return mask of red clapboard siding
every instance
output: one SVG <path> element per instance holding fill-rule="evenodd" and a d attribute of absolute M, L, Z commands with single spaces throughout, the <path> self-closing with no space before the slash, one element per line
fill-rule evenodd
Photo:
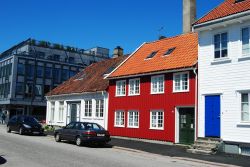
<path fill-rule="evenodd" d="M 158 140 L 174 142 L 175 136 L 175 106 L 195 106 L 195 76 L 191 70 L 189 76 L 189 92 L 181 93 L 173 93 L 173 73 L 169 73 L 165 74 L 165 93 L 163 94 L 151 95 L 150 92 L 151 76 L 147 76 L 137 77 L 135 78 L 140 78 L 140 95 L 136 96 L 128 96 L 128 85 L 129 79 L 133 78 L 126 79 L 126 97 L 115 97 L 116 85 L 116 80 L 110 80 L 109 91 L 108 129 L 113 136 L 120 136 L 136 138 L 140 138 Z M 150 110 L 155 109 L 164 109 L 164 130 L 153 130 L 149 129 L 150 125 Z M 127 128 L 128 114 L 128 110 L 139 110 L 139 128 Z M 114 127 L 114 112 L 121 109 L 125 111 L 125 127 Z"/>

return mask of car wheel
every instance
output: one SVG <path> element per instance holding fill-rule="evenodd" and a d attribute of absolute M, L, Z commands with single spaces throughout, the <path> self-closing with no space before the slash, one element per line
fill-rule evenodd
<path fill-rule="evenodd" d="M 10 133 L 11 131 L 10 127 L 8 125 L 7 127 L 7 133 Z"/>
<path fill-rule="evenodd" d="M 19 134 L 22 135 L 24 134 L 24 131 L 22 127 L 20 127 L 19 130 Z"/>
<path fill-rule="evenodd" d="M 80 137 L 78 137 L 80 136 L 76 137 L 76 144 L 77 146 L 81 146 L 82 145 L 82 141 Z"/>
<path fill-rule="evenodd" d="M 56 142 L 60 142 L 61 140 L 61 138 L 59 134 L 57 133 L 55 136 L 55 140 Z"/>

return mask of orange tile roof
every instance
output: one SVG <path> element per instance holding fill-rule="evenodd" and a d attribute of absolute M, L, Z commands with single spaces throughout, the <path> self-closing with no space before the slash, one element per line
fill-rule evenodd
<path fill-rule="evenodd" d="M 107 78 L 127 76 L 155 72 L 192 67 L 196 64 L 198 55 L 198 34 L 194 33 L 185 34 L 170 38 L 166 38 L 161 40 L 157 40 L 157 41 L 146 43 L 143 45 L 133 54 L 118 68 Z M 174 47 L 176 47 L 174 51 L 168 56 L 164 56 L 167 50 Z M 147 56 L 154 51 L 158 51 L 154 57 L 150 59 L 146 59 Z"/>
<path fill-rule="evenodd" d="M 108 88 L 109 82 L 108 80 L 104 79 L 104 74 L 109 73 L 123 61 L 128 56 L 119 56 L 119 57 L 106 60 L 92 64 L 74 76 L 46 94 L 46 96 L 60 95 L 65 94 L 79 93 L 90 92 L 104 91 Z"/>
<path fill-rule="evenodd" d="M 225 0 L 225 1 L 211 11 L 200 19 L 194 23 L 194 25 L 203 23 L 217 19 L 231 15 L 243 12 L 249 10 L 250 10 L 250 0 L 246 0 L 239 2 L 236 3 L 235 0 Z"/>

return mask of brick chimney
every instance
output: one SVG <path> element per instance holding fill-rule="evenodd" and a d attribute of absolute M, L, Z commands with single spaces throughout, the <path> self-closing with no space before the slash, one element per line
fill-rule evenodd
<path fill-rule="evenodd" d="M 123 48 L 122 48 L 119 46 L 118 46 L 114 49 L 113 54 L 113 58 L 120 57 L 118 56 L 123 56 Z"/>
<path fill-rule="evenodd" d="M 196 18 L 196 0 L 183 0 L 183 33 L 188 33 L 192 31 L 192 23 L 194 23 Z"/>

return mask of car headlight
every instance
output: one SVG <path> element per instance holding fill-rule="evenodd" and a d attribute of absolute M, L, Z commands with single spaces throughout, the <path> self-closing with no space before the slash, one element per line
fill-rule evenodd
<path fill-rule="evenodd" d="M 26 124 L 24 124 L 22 125 L 26 128 L 30 128 L 32 127 Z"/>

